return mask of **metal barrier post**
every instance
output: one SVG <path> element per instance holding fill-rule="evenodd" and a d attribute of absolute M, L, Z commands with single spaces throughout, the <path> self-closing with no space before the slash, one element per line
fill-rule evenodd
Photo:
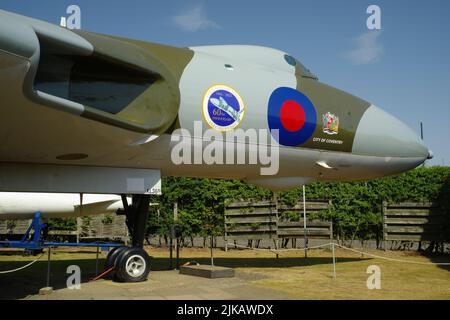
<path fill-rule="evenodd" d="M 335 245 L 336 244 L 332 243 L 332 248 L 333 264 L 333 279 L 336 279 L 336 266 L 335 249 Z"/>
<path fill-rule="evenodd" d="M 170 259 L 170 267 L 169 267 L 171 271 L 173 268 L 173 242 L 172 235 L 170 235 L 169 243 Z"/>
<path fill-rule="evenodd" d="M 180 263 L 179 262 L 179 254 L 180 248 L 179 237 L 177 237 L 176 240 L 176 268 L 178 271 Z"/>
<path fill-rule="evenodd" d="M 305 254 L 305 258 L 307 258 L 308 243 L 307 232 L 306 213 L 306 204 L 305 191 L 305 187 L 304 184 L 302 189 L 303 193 L 303 214 L 304 232 L 304 245 L 305 249 L 304 254 Z"/>
<path fill-rule="evenodd" d="M 210 240 L 210 250 L 211 262 L 211 266 L 214 267 L 214 263 L 213 250 L 213 236 L 211 233 Z"/>
<path fill-rule="evenodd" d="M 98 276 L 98 272 L 99 260 L 99 246 L 97 246 L 96 257 L 96 266 L 95 273 L 96 277 Z"/>
<path fill-rule="evenodd" d="M 48 247 L 48 253 L 47 268 L 47 272 L 46 287 L 50 287 L 50 273 L 51 257 L 51 247 Z"/>

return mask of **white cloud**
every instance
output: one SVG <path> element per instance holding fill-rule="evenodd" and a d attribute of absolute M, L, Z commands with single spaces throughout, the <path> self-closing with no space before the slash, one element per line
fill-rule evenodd
<path fill-rule="evenodd" d="M 203 6 L 200 5 L 179 15 L 172 17 L 172 21 L 183 30 L 193 32 L 200 30 L 211 28 L 219 28 L 219 26 L 216 22 L 209 19 Z"/>
<path fill-rule="evenodd" d="M 356 47 L 352 50 L 345 53 L 344 57 L 351 61 L 353 63 L 357 65 L 369 64 L 377 62 L 383 53 L 384 51 L 382 43 L 380 43 L 379 37 L 382 33 L 379 31 L 369 31 L 362 34 L 353 40 Z"/>

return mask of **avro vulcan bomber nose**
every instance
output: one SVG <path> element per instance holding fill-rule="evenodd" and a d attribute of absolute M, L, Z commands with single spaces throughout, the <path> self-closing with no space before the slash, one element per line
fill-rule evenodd
<path fill-rule="evenodd" d="M 347 177 L 351 179 L 362 179 L 399 173 L 415 168 L 426 160 L 432 158 L 432 154 L 421 139 L 406 125 L 390 114 L 362 99 L 322 83 L 303 66 L 300 62 L 296 61 L 297 90 L 305 95 L 313 106 L 317 117 L 315 130 L 302 146 L 315 149 L 326 150 L 331 154 L 322 151 L 318 162 L 322 167 L 319 171 L 320 176 L 332 178 L 337 173 L 321 169 L 334 169 L 334 171 L 347 171 Z M 281 136 L 285 133 L 282 127 Z M 333 152 L 340 152 L 340 156 Z M 341 154 L 348 153 L 348 157 Z"/>
<path fill-rule="evenodd" d="M 419 165 L 429 158 L 431 153 L 421 139 L 407 126 L 402 122 L 390 114 L 375 106 L 371 105 L 365 112 L 361 120 L 356 133 L 352 151 L 354 154 L 380 157 L 384 157 L 388 162 L 390 158 L 396 157 L 404 159 L 405 167 L 413 168 Z"/>

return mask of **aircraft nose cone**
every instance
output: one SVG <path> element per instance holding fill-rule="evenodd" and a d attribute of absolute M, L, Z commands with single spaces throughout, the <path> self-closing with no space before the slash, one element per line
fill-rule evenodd
<path fill-rule="evenodd" d="M 402 122 L 393 116 L 379 108 L 372 105 L 367 110 L 363 116 L 356 132 L 353 148 L 353 153 L 363 155 L 376 156 L 388 158 L 401 158 L 407 169 L 416 167 L 432 156 L 432 154 L 424 143 L 417 134 Z"/>

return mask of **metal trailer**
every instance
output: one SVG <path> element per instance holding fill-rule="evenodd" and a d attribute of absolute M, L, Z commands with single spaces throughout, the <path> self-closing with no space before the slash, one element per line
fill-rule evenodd
<path fill-rule="evenodd" d="M 48 257 L 47 280 L 47 287 L 50 287 L 50 278 L 51 248 L 56 247 L 97 247 L 96 258 L 96 277 L 98 274 L 99 248 L 108 249 L 122 247 L 122 244 L 114 243 L 100 243 L 96 242 L 92 243 L 88 243 L 52 242 L 46 241 L 42 238 L 42 234 L 47 225 L 41 222 L 41 212 L 36 212 L 32 221 L 21 240 L 17 241 L 0 241 L 0 248 L 10 248 L 23 249 L 29 252 L 34 252 L 48 249 Z"/>
<path fill-rule="evenodd" d="M 17 241 L 0 241 L 0 248 L 13 248 L 29 250 L 40 250 L 53 247 L 86 247 L 109 248 L 119 247 L 123 245 L 114 243 L 100 243 L 96 242 L 92 243 L 84 243 L 80 242 L 76 243 L 64 242 L 53 242 L 45 241 L 42 237 L 42 231 L 46 228 L 46 224 L 41 223 L 41 212 L 36 212 L 29 227 L 23 236 L 21 240 Z M 34 232 L 32 235 L 32 230 Z"/>

